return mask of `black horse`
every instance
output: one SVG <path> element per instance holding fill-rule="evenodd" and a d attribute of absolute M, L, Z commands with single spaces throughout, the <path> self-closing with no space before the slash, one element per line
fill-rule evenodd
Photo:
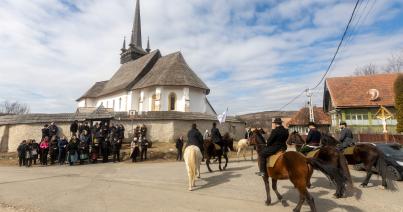
<path fill-rule="evenodd" d="M 230 136 L 229 133 L 225 133 L 222 139 L 224 143 L 223 148 L 217 148 L 215 144 L 210 140 L 212 139 L 206 139 L 204 142 L 204 153 L 207 167 L 210 173 L 212 170 L 210 167 L 210 159 L 212 159 L 217 158 L 217 159 L 219 163 L 219 170 L 221 171 L 226 169 L 228 162 L 228 157 L 227 153 L 229 148 L 231 151 L 235 151 L 234 147 L 233 146 L 233 140 Z M 225 164 L 223 168 L 221 166 L 221 160 L 223 156 L 225 160 Z"/>
<path fill-rule="evenodd" d="M 353 154 L 343 154 L 347 160 L 348 164 L 353 165 L 362 163 L 367 173 L 366 177 L 362 183 L 361 182 L 361 187 L 367 187 L 368 184 L 373 172 L 372 168 L 375 167 L 382 179 L 382 186 L 386 189 L 390 189 L 394 190 L 395 186 L 393 181 L 390 176 L 387 172 L 387 164 L 385 161 L 386 159 L 384 153 L 379 150 L 376 146 L 370 143 L 360 143 L 356 144 L 352 153 Z M 341 145 L 339 141 L 330 135 L 324 134 L 322 137 L 322 144 L 328 146 L 336 146 Z"/>

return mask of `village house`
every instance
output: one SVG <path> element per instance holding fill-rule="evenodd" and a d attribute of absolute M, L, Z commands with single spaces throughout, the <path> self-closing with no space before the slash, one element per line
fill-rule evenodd
<path fill-rule="evenodd" d="M 309 107 L 303 107 L 294 115 L 288 123 L 290 133 L 295 131 L 302 135 L 306 135 L 309 131 L 308 125 L 310 121 Z M 331 124 L 331 120 L 329 115 L 324 112 L 322 107 L 318 107 L 314 106 L 313 108 L 313 112 L 314 122 L 315 123 L 318 130 L 322 132 L 329 132 Z"/>
<path fill-rule="evenodd" d="M 337 132 L 339 123 L 343 121 L 347 123 L 354 133 L 367 133 L 374 134 L 387 133 L 396 133 L 396 129 L 397 121 L 395 116 L 396 112 L 393 85 L 398 75 L 396 74 L 375 74 L 377 75 L 361 76 L 337 77 L 326 79 L 324 90 L 323 105 L 324 111 L 328 113 L 331 117 L 331 132 Z"/>

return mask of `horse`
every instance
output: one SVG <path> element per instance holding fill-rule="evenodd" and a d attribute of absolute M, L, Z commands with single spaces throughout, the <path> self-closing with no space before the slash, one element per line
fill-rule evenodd
<path fill-rule="evenodd" d="M 248 139 L 242 139 L 238 141 L 237 146 L 237 158 L 238 162 L 240 161 L 239 159 L 239 155 L 241 154 L 241 151 L 244 158 L 245 161 L 246 159 L 245 154 L 247 149 L 250 147 L 250 143 Z M 251 160 L 253 160 L 253 150 L 252 148 L 252 153 Z"/>
<path fill-rule="evenodd" d="M 373 173 L 372 169 L 373 167 L 377 168 L 380 175 L 382 179 L 382 185 L 384 189 L 389 189 L 394 190 L 395 186 L 393 181 L 390 176 L 387 172 L 387 164 L 385 161 L 386 159 L 384 153 L 379 150 L 376 146 L 370 143 L 359 143 L 355 145 L 352 154 L 344 154 L 345 157 L 349 165 L 353 165 L 363 163 L 365 169 L 367 174 L 364 180 L 360 185 L 362 187 L 367 187 L 370 179 Z M 341 142 L 336 139 L 330 135 L 322 135 L 322 144 L 327 146 L 331 146 L 335 147 L 341 143 Z"/>
<path fill-rule="evenodd" d="M 185 162 L 188 175 L 189 186 L 187 190 L 192 191 L 195 186 L 196 175 L 199 179 L 200 177 L 200 165 L 202 158 L 202 154 L 200 150 L 197 146 L 193 145 L 186 147 L 185 151 L 184 152 L 184 160 Z"/>
<path fill-rule="evenodd" d="M 312 157 L 318 158 L 322 160 L 324 162 L 332 165 L 336 167 L 342 171 L 347 180 L 348 187 L 351 189 L 353 186 L 351 175 L 349 170 L 347 161 L 343 154 L 338 151 L 334 146 L 324 145 L 327 142 L 321 142 L 322 146 L 317 149 L 320 150 L 313 154 Z M 288 140 L 287 139 L 287 144 L 290 145 L 295 144 L 298 153 L 301 148 L 306 142 L 303 139 L 299 134 L 298 132 L 294 132 L 292 133 L 291 133 Z M 344 191 L 338 191 L 340 192 L 333 195 L 338 198 L 343 197 Z M 308 185 L 309 189 L 311 187 L 311 183 L 309 181 Z M 322 139 L 328 134 L 322 134 Z"/>
<path fill-rule="evenodd" d="M 294 144 L 296 148 L 296 152 L 297 151 L 299 152 L 301 148 L 305 143 L 304 139 L 301 136 L 297 131 L 295 131 L 290 134 L 288 139 L 286 143 L 289 145 L 293 145 Z"/>
<path fill-rule="evenodd" d="M 226 169 L 228 162 L 227 148 L 228 148 L 232 151 L 235 151 L 233 145 L 233 140 L 230 136 L 229 133 L 225 133 L 222 139 L 223 143 L 224 143 L 223 148 L 217 148 L 215 143 L 210 139 L 206 139 L 204 142 L 204 148 L 206 163 L 207 169 L 208 167 L 209 172 L 212 172 L 212 169 L 210 167 L 210 159 L 213 158 L 217 158 L 219 163 L 219 170 L 221 171 Z M 223 168 L 221 166 L 221 159 L 223 156 L 225 160 L 225 164 Z"/>
<path fill-rule="evenodd" d="M 306 199 L 310 207 L 311 211 L 317 211 L 313 198 L 307 189 L 310 178 L 314 169 L 318 170 L 325 174 L 337 187 L 337 190 L 344 190 L 346 179 L 340 171 L 335 167 L 325 163 L 321 160 L 317 158 L 307 158 L 299 152 L 289 151 L 282 154 L 277 160 L 273 167 L 268 167 L 266 175 L 262 177 L 265 185 L 267 199 L 265 200 L 266 205 L 270 205 L 271 201 L 269 181 L 269 175 L 272 179 L 272 187 L 279 201 L 283 202 L 283 198 L 277 189 L 277 181 L 282 180 L 289 179 L 293 184 L 299 193 L 299 202 L 293 211 L 300 211 L 303 203 Z M 260 155 L 262 150 L 266 143 L 262 135 L 258 131 L 254 131 L 251 137 L 250 142 L 256 146 L 258 155 Z"/>

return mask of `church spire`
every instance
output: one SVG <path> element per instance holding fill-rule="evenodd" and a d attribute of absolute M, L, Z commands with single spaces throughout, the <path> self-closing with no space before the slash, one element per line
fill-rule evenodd
<path fill-rule="evenodd" d="M 135 13 L 133 25 L 132 32 L 131 41 L 130 45 L 132 46 L 136 46 L 137 47 L 142 48 L 141 28 L 140 9 L 140 5 L 139 0 L 137 0 L 136 3 Z"/>
<path fill-rule="evenodd" d="M 147 42 L 147 46 L 146 50 L 149 54 L 151 50 L 150 47 L 150 43 L 149 38 L 148 36 Z"/>

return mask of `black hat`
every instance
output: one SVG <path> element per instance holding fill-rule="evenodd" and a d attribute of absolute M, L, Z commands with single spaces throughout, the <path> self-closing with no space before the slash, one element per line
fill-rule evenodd
<path fill-rule="evenodd" d="M 312 126 L 316 127 L 316 124 L 314 122 L 310 122 L 309 121 L 308 126 Z"/>
<path fill-rule="evenodd" d="M 273 123 L 282 124 L 282 122 L 283 122 L 281 118 L 278 117 L 274 119 Z"/>
<path fill-rule="evenodd" d="M 347 123 L 343 121 L 344 122 L 340 122 L 340 126 L 341 125 L 347 126 Z"/>

